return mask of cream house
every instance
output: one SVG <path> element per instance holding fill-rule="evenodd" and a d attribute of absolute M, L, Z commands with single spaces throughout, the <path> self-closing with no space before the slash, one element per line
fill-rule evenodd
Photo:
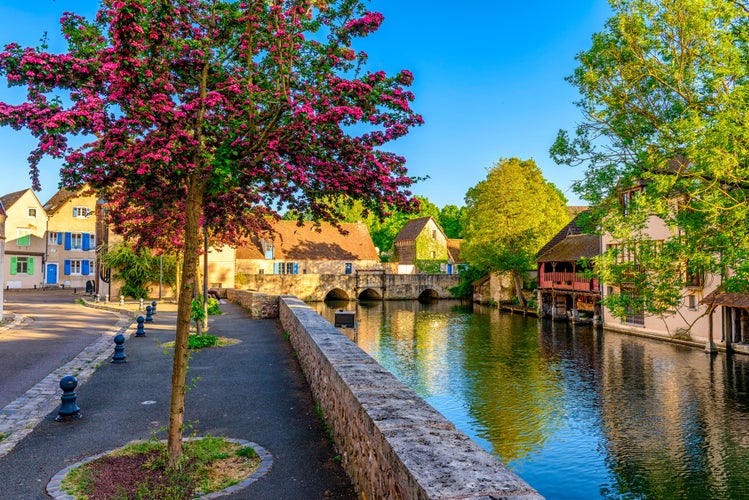
<path fill-rule="evenodd" d="M 632 333 L 652 335 L 669 338 L 678 337 L 687 331 L 692 340 L 705 343 L 709 348 L 712 343 L 711 337 L 713 330 L 718 331 L 720 327 L 717 316 L 708 315 L 708 306 L 702 301 L 719 286 L 719 277 L 711 275 L 689 276 L 688 284 L 681 292 L 682 300 L 678 308 L 660 316 L 650 316 L 641 311 L 632 311 L 623 318 L 614 316 L 605 306 L 602 310 L 604 328 Z M 651 215 L 641 233 L 654 243 L 665 241 L 677 235 L 678 229 L 672 230 L 658 217 Z M 637 290 L 631 289 L 627 283 L 602 283 L 601 290 L 603 298 L 613 294 L 628 293 L 637 293 Z M 631 198 L 637 195 L 637 191 L 644 189 L 644 185 L 620 192 L 620 200 L 626 212 L 626 205 Z M 604 234 L 601 239 L 601 251 L 607 251 L 621 244 L 609 234 Z M 632 252 L 622 247 L 620 254 L 622 259 L 632 259 Z"/>
<path fill-rule="evenodd" d="M 3 280 L 4 288 L 31 288 L 42 287 L 44 283 L 44 264 L 46 249 L 45 241 L 47 222 L 47 214 L 31 188 L 3 195 L 0 199 L 6 215 L 5 224 L 5 241 L 3 269 Z"/>
<path fill-rule="evenodd" d="M 0 283 L 4 283 L 5 269 L 5 252 L 4 254 L 5 246 L 5 225 L 6 215 L 4 207 L 0 200 Z M 3 303 L 4 305 L 4 287 L 0 286 L 0 321 L 2 320 L 4 312 Z"/>
<path fill-rule="evenodd" d="M 44 206 L 48 217 L 46 242 L 47 258 L 45 266 L 45 285 L 50 286 L 57 285 L 82 289 L 93 288 L 96 275 L 96 216 L 97 196 L 87 185 L 73 191 L 61 188 Z"/>

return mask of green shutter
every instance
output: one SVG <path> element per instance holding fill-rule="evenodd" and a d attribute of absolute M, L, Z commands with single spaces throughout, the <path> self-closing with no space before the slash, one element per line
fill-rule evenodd
<path fill-rule="evenodd" d="M 33 275 L 34 273 L 34 258 L 32 257 L 28 257 L 28 261 L 27 274 L 29 275 Z"/>
<path fill-rule="evenodd" d="M 17 273 L 17 257 L 13 256 L 10 260 L 10 274 L 12 275 L 16 275 Z"/>

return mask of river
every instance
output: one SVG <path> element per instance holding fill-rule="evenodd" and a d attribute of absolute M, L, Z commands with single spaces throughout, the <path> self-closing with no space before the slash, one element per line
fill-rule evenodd
<path fill-rule="evenodd" d="M 522 317 L 488 307 L 444 301 L 425 304 L 414 300 L 363 303 L 347 302 L 312 303 L 312 307 L 332 322 L 336 309 L 356 310 L 358 345 L 548 499 L 641 498 L 688 499 L 749 498 L 749 357 L 705 354 L 702 350 L 581 326 Z M 353 330 L 342 330 L 352 338 Z"/>

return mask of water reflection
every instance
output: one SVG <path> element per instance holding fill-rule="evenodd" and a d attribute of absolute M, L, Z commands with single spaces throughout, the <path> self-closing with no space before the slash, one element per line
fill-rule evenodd
<path fill-rule="evenodd" d="M 428 304 L 407 301 L 399 302 L 312 304 L 329 320 L 337 308 L 357 309 L 359 345 L 463 430 L 549 498 L 749 498 L 749 360 L 744 357 L 710 356 L 699 350 L 594 329 L 501 314 L 493 308 L 469 307 L 446 301 Z"/>

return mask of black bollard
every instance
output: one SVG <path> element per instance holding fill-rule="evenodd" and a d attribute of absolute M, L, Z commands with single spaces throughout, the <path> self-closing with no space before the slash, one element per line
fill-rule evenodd
<path fill-rule="evenodd" d="M 152 306 L 148 305 L 147 307 L 146 305 L 146 314 L 145 321 L 147 322 L 151 322 L 153 321 L 152 312 Z"/>
<path fill-rule="evenodd" d="M 138 324 L 135 336 L 137 337 L 141 337 L 146 336 L 146 333 L 144 327 L 144 321 L 145 321 L 143 316 L 138 316 L 137 318 L 137 322 Z"/>
<path fill-rule="evenodd" d="M 157 303 L 155 300 L 151 302 L 152 310 L 152 314 L 156 314 L 157 304 Z"/>
<path fill-rule="evenodd" d="M 77 379 L 73 376 L 69 375 L 62 378 L 59 384 L 63 392 L 61 399 L 62 403 L 55 420 L 60 422 L 72 419 L 76 419 L 83 418 L 79 408 L 76 403 L 77 396 L 74 391 L 78 384 Z"/>
<path fill-rule="evenodd" d="M 111 363 L 117 364 L 126 363 L 126 356 L 124 350 L 124 346 L 125 338 L 122 333 L 118 333 L 114 338 L 115 346 L 114 350 L 114 354 Z"/>

